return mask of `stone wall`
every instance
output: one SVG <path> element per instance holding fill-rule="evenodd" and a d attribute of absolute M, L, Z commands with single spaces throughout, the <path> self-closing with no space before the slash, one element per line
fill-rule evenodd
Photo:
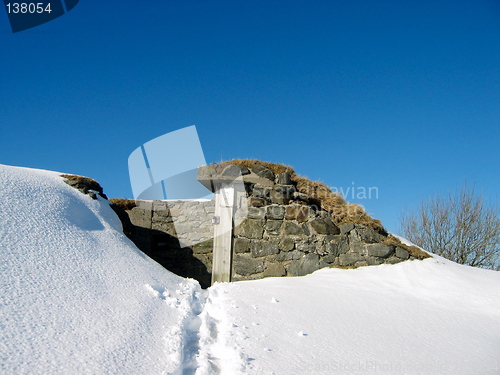
<path fill-rule="evenodd" d="M 249 218 L 235 230 L 234 249 L 234 280 L 252 279 L 273 276 L 303 276 L 323 267 L 338 266 L 351 266 L 356 267 L 400 262 L 410 257 L 406 250 L 383 243 L 385 236 L 366 226 L 355 224 L 344 224 L 338 227 L 321 211 L 316 211 L 308 207 L 291 204 L 282 206 L 272 205 L 251 209 Z"/>
<path fill-rule="evenodd" d="M 213 227 L 211 220 L 214 214 L 214 201 L 136 201 L 137 206 L 127 211 L 126 220 L 130 221 L 125 226 L 129 236 L 138 248 L 169 270 L 183 277 L 190 277 L 198 280 L 203 287 L 209 287 L 211 280 L 211 271 L 213 244 Z M 186 246 L 185 243 L 194 245 Z"/>
<path fill-rule="evenodd" d="M 374 229 L 360 224 L 348 223 L 337 226 L 332 222 L 329 212 L 325 211 L 303 193 L 299 193 L 287 173 L 276 175 L 265 166 L 257 165 L 251 169 L 240 167 L 246 189 L 248 210 L 248 217 L 233 230 L 233 280 L 255 279 L 274 276 L 299 276 L 308 274 L 320 268 L 334 266 L 355 267 L 384 264 L 392 264 L 413 258 L 404 248 L 384 243 L 388 234 L 382 229 Z M 214 200 L 208 201 L 168 201 L 138 202 L 138 206 L 127 212 L 131 223 L 130 236 L 140 249 L 171 271 L 179 275 L 198 279 L 203 287 L 209 286 L 212 266 Z M 199 171 L 203 178 L 221 178 L 227 170 L 208 166 L 209 170 Z M 234 175 L 233 165 L 229 174 Z M 194 244 L 185 247 L 184 242 Z M 181 234 L 177 236 L 176 227 Z"/>

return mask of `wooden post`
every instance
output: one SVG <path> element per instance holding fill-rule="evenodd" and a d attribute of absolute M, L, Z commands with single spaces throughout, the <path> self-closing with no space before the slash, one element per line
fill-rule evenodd
<path fill-rule="evenodd" d="M 222 182 L 217 182 L 215 186 L 215 216 L 213 220 L 214 228 L 214 244 L 212 268 L 212 284 L 216 282 L 230 282 L 232 277 L 232 261 L 233 239 L 233 220 L 235 201 L 235 189 L 232 183 L 226 184 Z"/>
<path fill-rule="evenodd" d="M 218 172 L 213 166 L 200 166 L 198 170 L 198 175 L 197 180 L 209 190 L 215 193 L 215 211 L 213 220 L 214 228 L 214 241 L 212 265 L 212 284 L 216 282 L 230 282 L 232 278 L 233 238 L 234 227 L 239 225 L 247 218 L 248 210 L 248 206 L 246 197 L 245 182 L 241 173 L 240 167 L 229 164 L 223 170 Z"/>

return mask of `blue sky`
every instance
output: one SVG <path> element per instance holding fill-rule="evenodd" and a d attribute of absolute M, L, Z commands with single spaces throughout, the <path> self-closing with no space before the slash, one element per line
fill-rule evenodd
<path fill-rule="evenodd" d="M 298 173 L 341 189 L 377 187 L 378 197 L 350 201 L 363 204 L 374 217 L 381 219 L 389 230 L 396 230 L 401 210 L 414 208 L 422 198 L 458 187 L 466 178 L 493 203 L 499 203 L 500 79 L 500 4 L 497 0 L 369 1 L 145 1 L 100 2 L 93 0 L 82 0 L 70 13 L 39 27 L 12 34 L 5 11 L 0 11 L 0 163 L 86 175 L 99 180 L 109 197 L 132 198 L 127 166 L 128 155 L 143 143 L 168 132 L 196 124 L 207 162 L 241 158 L 253 158 L 292 165 Z"/>

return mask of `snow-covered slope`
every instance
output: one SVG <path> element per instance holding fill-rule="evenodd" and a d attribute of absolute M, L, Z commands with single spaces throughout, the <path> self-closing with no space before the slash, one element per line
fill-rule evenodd
<path fill-rule="evenodd" d="M 196 282 L 175 276 L 144 256 L 120 231 L 120 223 L 105 200 L 94 200 L 65 184 L 58 173 L 0 165 L 0 374 L 96 374 L 109 373 L 132 374 L 358 374 L 487 375 L 500 374 L 500 273 L 458 265 L 436 256 L 432 259 L 348 270 L 323 269 L 305 277 L 268 279 L 216 285 L 202 292 Z"/>
<path fill-rule="evenodd" d="M 245 354 L 246 361 L 241 366 L 246 374 L 452 374 L 500 374 L 500 273 L 458 265 L 442 258 L 437 258 L 349 270 L 323 269 L 305 277 L 267 279 L 212 286 L 204 313 L 223 317 L 224 325 L 218 326 L 223 335 L 216 340 Z"/>
<path fill-rule="evenodd" d="M 64 183 L 59 173 L 0 165 L 0 374 L 39 374 L 112 373 L 151 374 L 172 373 L 182 366 L 187 327 L 194 318 L 193 309 L 199 287 L 196 282 L 177 277 L 146 257 L 120 232 L 121 224 L 105 199 L 94 200 Z"/>

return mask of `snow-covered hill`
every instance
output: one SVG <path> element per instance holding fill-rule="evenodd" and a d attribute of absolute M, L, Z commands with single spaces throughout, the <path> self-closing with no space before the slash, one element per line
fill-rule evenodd
<path fill-rule="evenodd" d="M 144 255 L 121 232 L 121 224 L 105 199 L 95 200 L 64 183 L 58 173 L 31 169 L 0 166 L 0 198 L 1 204 L 0 229 L 0 373 L 5 374 L 90 374 L 113 373 L 148 374 L 172 373 L 183 365 L 186 326 L 192 321 L 194 300 L 199 287 L 196 282 L 175 276 Z"/>
<path fill-rule="evenodd" d="M 59 173 L 0 165 L 0 374 L 78 374 L 82 373 L 165 374 L 500 374 L 500 273 L 457 265 L 436 256 L 432 259 L 348 270 L 324 269 L 304 277 L 268 279 L 216 285 L 203 292 L 195 281 L 177 277 L 146 257 L 121 233 L 119 220 L 104 199 L 94 200 L 65 184 Z"/>

